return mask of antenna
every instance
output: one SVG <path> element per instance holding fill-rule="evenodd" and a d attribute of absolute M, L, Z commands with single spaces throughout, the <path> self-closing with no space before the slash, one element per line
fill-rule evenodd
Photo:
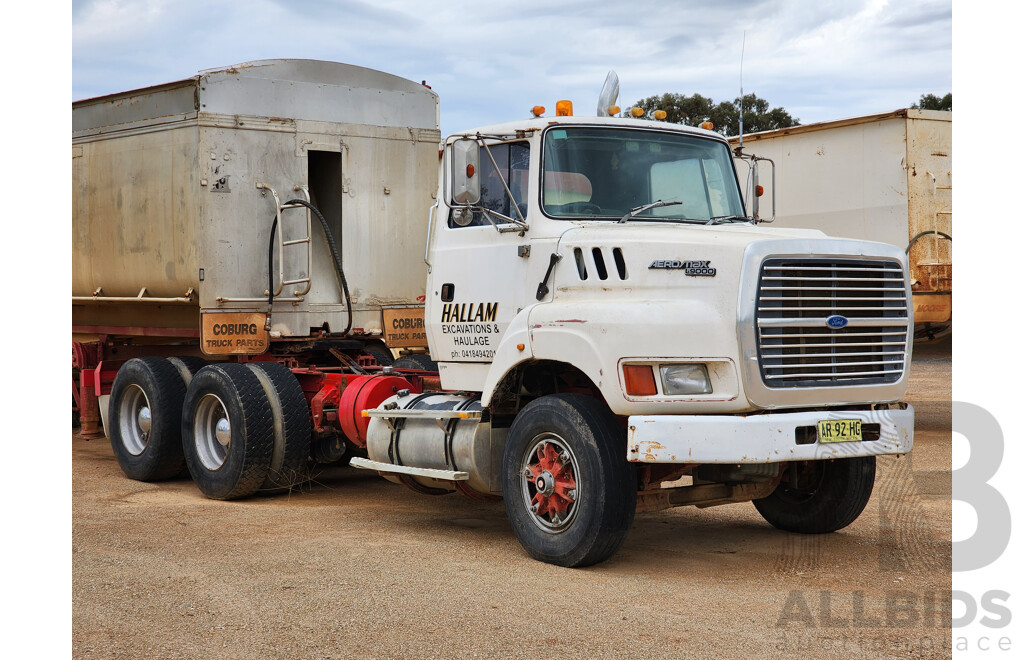
<path fill-rule="evenodd" d="M 743 146 L 743 107 L 744 103 L 743 84 L 743 63 L 745 51 L 745 36 L 746 32 L 744 29 L 741 50 L 740 79 L 740 103 L 739 126 L 739 143 L 738 150 L 742 150 Z"/>

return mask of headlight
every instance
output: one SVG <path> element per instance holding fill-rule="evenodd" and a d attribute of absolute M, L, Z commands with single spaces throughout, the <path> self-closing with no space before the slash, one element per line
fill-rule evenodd
<path fill-rule="evenodd" d="M 678 395 L 707 394 L 712 392 L 712 388 L 706 367 L 703 363 L 694 363 L 690 364 L 682 364 L 662 365 L 660 369 L 664 395 Z"/>

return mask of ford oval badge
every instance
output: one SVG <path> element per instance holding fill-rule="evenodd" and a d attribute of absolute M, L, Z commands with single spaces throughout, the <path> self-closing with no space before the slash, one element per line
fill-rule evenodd
<path fill-rule="evenodd" d="M 844 327 L 848 324 L 848 319 L 841 315 L 836 314 L 829 316 L 826 320 L 826 324 L 831 328 L 836 329 L 840 329 Z"/>

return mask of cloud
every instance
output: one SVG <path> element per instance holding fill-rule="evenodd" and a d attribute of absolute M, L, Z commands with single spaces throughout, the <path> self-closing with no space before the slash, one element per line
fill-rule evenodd
<path fill-rule="evenodd" d="M 352 0 L 250 0 L 241 11 L 238 6 L 189 0 L 92 0 L 72 3 L 72 97 L 80 98 L 182 79 L 204 69 L 257 59 L 294 57 L 333 60 L 378 69 L 414 80 L 427 80 L 440 95 L 444 132 L 526 116 L 535 103 L 552 107 L 559 98 L 573 99 L 577 112 L 591 112 L 608 69 L 620 74 L 622 105 L 663 92 L 699 93 L 722 101 L 739 95 L 741 49 L 746 29 L 743 87 L 809 122 L 907 107 L 924 92 L 943 93 L 951 90 L 951 0 L 888 2 L 884 0 L 814 1 L 727 0 L 705 5 L 647 0 L 487 3 L 452 0 L 443 4 L 390 0 L 360 2 Z"/>

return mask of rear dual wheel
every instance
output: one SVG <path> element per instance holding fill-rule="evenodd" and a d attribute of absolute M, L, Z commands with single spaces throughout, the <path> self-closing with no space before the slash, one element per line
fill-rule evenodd
<path fill-rule="evenodd" d="M 231 499 L 251 495 L 265 482 L 269 471 L 274 449 L 273 416 L 268 398 L 258 377 L 246 366 L 238 364 L 215 364 L 204 367 L 191 380 L 184 402 L 181 431 L 185 459 L 193 479 L 203 494 L 212 499 Z"/>
<path fill-rule="evenodd" d="M 420 370 L 434 372 L 438 372 L 438 365 L 429 355 L 423 354 L 410 354 L 399 358 L 393 362 L 392 366 L 397 370 L 407 369 Z"/>
<path fill-rule="evenodd" d="M 186 392 L 186 385 L 178 371 L 166 358 L 146 357 L 129 360 L 119 370 L 112 386 L 109 407 L 110 427 L 108 433 L 115 456 L 124 474 L 130 478 L 141 481 L 156 481 L 172 478 L 181 472 L 184 462 L 180 432 L 183 400 Z"/>
<path fill-rule="evenodd" d="M 185 458 L 194 481 L 205 496 L 215 499 L 233 499 L 248 496 L 259 490 L 274 491 L 286 490 L 307 480 L 311 430 L 311 419 L 302 389 L 292 372 L 277 362 L 259 362 L 246 365 L 232 364 L 209 365 L 197 373 L 190 384 L 184 403 L 182 434 Z"/>
<path fill-rule="evenodd" d="M 280 363 L 272 362 L 257 362 L 246 365 L 260 382 L 267 397 L 272 417 L 274 446 L 268 473 L 259 490 L 280 491 L 289 489 L 307 480 L 310 472 L 309 466 L 312 426 L 310 412 L 300 385 L 292 372 Z"/>
<path fill-rule="evenodd" d="M 376 340 L 365 342 L 363 349 L 364 353 L 368 354 L 374 358 L 379 366 L 383 367 L 392 365 L 394 361 L 394 357 L 391 351 L 382 341 Z"/>
<path fill-rule="evenodd" d="M 119 371 L 113 385 L 110 402 L 112 424 L 109 433 L 114 453 L 124 473 L 133 480 L 152 481 L 173 478 L 186 467 L 203 494 L 215 499 L 232 499 L 252 494 L 257 490 L 284 490 L 307 479 L 311 429 L 310 415 L 301 387 L 293 374 L 280 363 L 264 362 L 245 365 L 222 363 L 208 365 L 200 357 L 146 358 L 130 359 Z"/>

